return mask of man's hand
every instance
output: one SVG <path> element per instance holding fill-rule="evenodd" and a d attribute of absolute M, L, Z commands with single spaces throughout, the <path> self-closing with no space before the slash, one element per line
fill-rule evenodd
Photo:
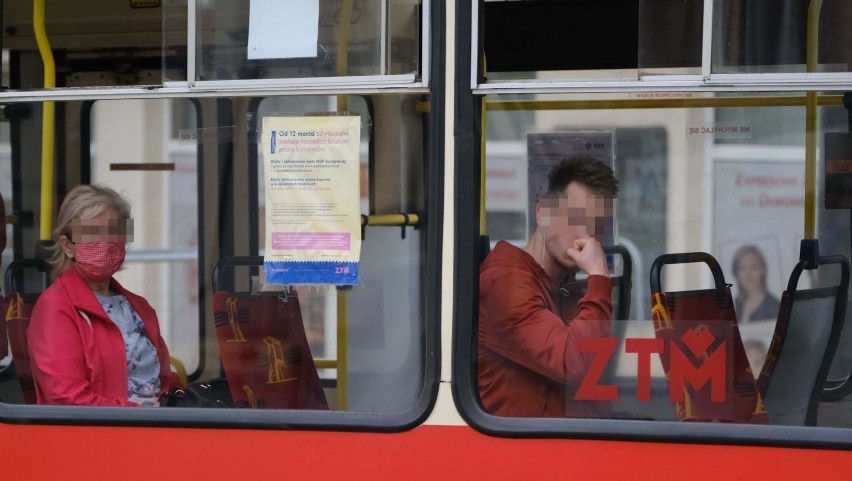
<path fill-rule="evenodd" d="M 590 275 L 599 275 L 609 277 L 606 258 L 600 243 L 592 237 L 586 236 L 575 240 L 572 247 L 567 248 L 567 253 L 574 261 L 579 268 Z"/>

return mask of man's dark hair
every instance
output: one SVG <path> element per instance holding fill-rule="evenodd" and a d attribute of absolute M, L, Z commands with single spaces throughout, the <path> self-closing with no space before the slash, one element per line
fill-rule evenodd
<path fill-rule="evenodd" d="M 577 182 L 589 188 L 597 194 L 615 198 L 618 192 L 618 182 L 611 168 L 599 160 L 587 155 L 580 155 L 564 159 L 550 171 L 547 195 L 550 196 L 562 194 L 571 182 Z"/>

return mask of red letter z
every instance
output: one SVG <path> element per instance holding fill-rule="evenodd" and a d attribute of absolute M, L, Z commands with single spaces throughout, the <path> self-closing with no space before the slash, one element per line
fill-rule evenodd
<path fill-rule="evenodd" d="M 618 400 L 618 387 L 615 385 L 599 385 L 598 383 L 608 363 L 616 349 L 619 341 L 617 338 L 584 338 L 578 340 L 577 344 L 579 352 L 592 352 L 597 353 L 587 373 L 576 392 L 574 396 L 574 400 L 597 400 L 601 401 L 614 400 Z"/>

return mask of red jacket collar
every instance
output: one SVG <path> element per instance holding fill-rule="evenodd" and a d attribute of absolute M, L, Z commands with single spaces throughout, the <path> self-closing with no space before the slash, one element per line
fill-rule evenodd
<path fill-rule="evenodd" d="M 64 286 L 72 305 L 76 308 L 92 313 L 105 316 L 102 306 L 86 282 L 77 270 L 73 266 L 67 270 L 56 280 Z M 110 278 L 110 288 L 126 297 L 130 300 L 132 294 L 124 288 L 114 278 Z"/>

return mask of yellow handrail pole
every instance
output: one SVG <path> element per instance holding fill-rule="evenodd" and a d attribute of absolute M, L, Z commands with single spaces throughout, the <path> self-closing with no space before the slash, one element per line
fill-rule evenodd
<path fill-rule="evenodd" d="M 175 371 L 180 381 L 184 386 L 188 385 L 188 381 L 186 369 L 184 364 L 177 358 L 173 356 L 170 356 L 170 364 L 175 367 Z"/>
<path fill-rule="evenodd" d="M 488 110 L 487 101 L 487 97 L 483 96 L 480 116 L 481 120 L 480 127 L 480 146 L 481 158 L 480 167 L 481 171 L 480 174 L 481 178 L 480 183 L 480 236 L 484 236 L 487 232 L 486 213 L 486 189 L 487 185 L 486 180 L 487 173 L 486 164 L 486 142 L 487 138 L 486 121 L 486 114 Z M 487 76 L 487 66 L 485 54 L 483 52 L 482 61 L 483 77 Z"/>
<path fill-rule="evenodd" d="M 51 240 L 52 222 L 54 171 L 54 142 L 55 104 L 51 100 L 42 103 L 41 183 L 40 225 L 39 238 L 43 241 Z M 45 29 L 45 0 L 34 0 L 33 7 L 33 25 L 37 43 L 43 64 L 44 72 L 44 89 L 50 89 L 55 88 L 55 63 Z"/>
<path fill-rule="evenodd" d="M 816 156 L 817 142 L 817 92 L 809 90 L 806 94 L 806 152 L 805 175 L 805 211 L 804 238 L 809 239 L 816 239 L 816 211 L 817 207 L 816 196 L 817 160 Z M 820 13 L 823 0 L 811 0 L 808 11 L 807 32 L 807 72 L 812 73 L 817 71 L 819 45 L 818 38 Z"/>
<path fill-rule="evenodd" d="M 345 410 L 347 398 L 347 362 L 346 358 L 347 352 L 347 315 L 346 292 L 338 289 L 337 294 L 337 388 L 338 410 Z M 345 76 L 348 72 L 348 51 L 349 29 L 353 6 L 353 0 L 343 0 L 339 17 L 339 23 L 337 35 L 337 76 Z M 344 112 L 348 110 L 348 97 L 344 95 L 337 95 L 337 111 Z"/>
<path fill-rule="evenodd" d="M 348 51 L 349 29 L 353 8 L 353 0 L 343 0 L 341 7 L 340 14 L 338 18 L 339 24 L 337 34 L 337 59 L 336 63 L 337 69 L 336 71 L 338 76 L 346 76 L 348 72 Z M 345 95 L 337 95 L 337 111 L 342 112 L 348 110 L 348 97 Z"/>
<path fill-rule="evenodd" d="M 487 174 L 486 163 L 486 125 L 487 99 L 483 96 L 481 111 L 481 123 L 480 146 L 481 158 L 480 167 L 481 165 L 480 196 L 480 236 L 486 235 L 486 184 L 486 178 Z"/>
<path fill-rule="evenodd" d="M 408 225 L 415 226 L 419 224 L 420 220 L 419 214 L 413 213 L 407 214 L 383 214 L 366 216 L 366 220 L 362 217 L 361 225 L 378 226 L 404 226 Z"/>
<path fill-rule="evenodd" d="M 338 289 L 337 292 L 337 388 L 338 410 L 346 410 L 347 406 L 347 380 L 348 376 L 347 371 L 347 341 L 347 294 L 346 290 Z"/>

